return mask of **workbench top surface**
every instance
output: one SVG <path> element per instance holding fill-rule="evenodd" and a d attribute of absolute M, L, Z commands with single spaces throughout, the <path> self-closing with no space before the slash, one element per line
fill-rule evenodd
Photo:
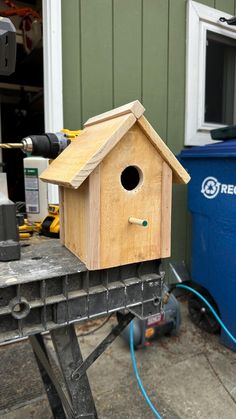
<path fill-rule="evenodd" d="M 0 262 L 0 288 L 8 287 L 8 286 L 45 279 L 73 274 L 87 270 L 85 266 L 82 262 L 60 243 L 59 239 L 50 239 L 37 237 L 31 239 L 28 246 L 23 244 L 21 251 L 21 259 L 16 261 L 4 262 Z"/>

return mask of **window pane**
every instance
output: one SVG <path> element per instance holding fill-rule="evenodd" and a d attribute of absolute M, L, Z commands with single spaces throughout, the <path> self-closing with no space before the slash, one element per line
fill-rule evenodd
<path fill-rule="evenodd" d="M 207 30 L 206 66 L 205 91 L 205 122 L 210 123 L 223 124 L 227 125 L 235 123 L 234 109 L 235 107 L 235 68 L 236 46 L 236 40 L 218 34 Z"/>

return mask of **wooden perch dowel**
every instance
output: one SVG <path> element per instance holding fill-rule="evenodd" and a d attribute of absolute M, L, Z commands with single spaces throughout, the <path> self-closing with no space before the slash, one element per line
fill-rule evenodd
<path fill-rule="evenodd" d="M 129 217 L 129 220 L 128 218 L 129 223 L 138 225 L 146 227 L 148 225 L 148 221 L 144 219 L 141 219 L 133 217 Z"/>

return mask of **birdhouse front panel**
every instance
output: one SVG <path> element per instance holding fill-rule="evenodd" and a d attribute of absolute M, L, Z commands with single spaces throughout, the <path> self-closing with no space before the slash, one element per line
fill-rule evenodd
<path fill-rule="evenodd" d="M 101 163 L 100 171 L 101 191 L 100 214 L 100 259 L 102 267 L 117 266 L 142 261 L 160 258 L 161 222 L 162 166 L 162 159 L 136 123 Z"/>

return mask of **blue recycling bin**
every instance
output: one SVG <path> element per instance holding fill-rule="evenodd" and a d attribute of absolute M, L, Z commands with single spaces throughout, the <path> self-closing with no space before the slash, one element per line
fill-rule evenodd
<path fill-rule="evenodd" d="M 191 274 L 193 280 L 208 291 L 216 302 L 222 320 L 236 338 L 236 140 L 228 140 L 219 143 L 183 150 L 178 157 L 191 176 L 188 191 L 188 207 L 192 215 L 192 263 Z M 221 330 L 221 342 L 235 351 L 236 347 L 223 330 Z"/>

